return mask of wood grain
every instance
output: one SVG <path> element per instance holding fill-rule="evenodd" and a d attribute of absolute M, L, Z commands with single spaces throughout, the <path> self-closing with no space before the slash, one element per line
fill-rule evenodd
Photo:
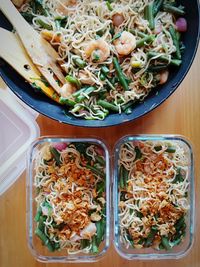
<path fill-rule="evenodd" d="M 142 267 L 168 267 L 169 264 L 172 267 L 200 267 L 200 255 L 199 251 L 200 243 L 200 209 L 197 207 L 200 202 L 200 170 L 199 166 L 200 158 L 200 107 L 199 103 L 200 95 L 200 76 L 199 72 L 200 60 L 200 49 L 199 49 L 193 65 L 184 81 L 172 96 L 159 107 L 142 118 L 132 122 L 119 126 L 109 128 L 97 129 L 86 129 L 62 124 L 42 116 L 39 116 L 38 121 L 41 131 L 41 135 L 63 135 L 67 137 L 75 137 L 92 136 L 102 138 L 108 146 L 111 152 L 115 143 L 120 137 L 130 134 L 180 134 L 186 136 L 192 143 L 195 155 L 195 177 L 196 211 L 196 224 L 195 239 L 193 247 L 191 251 L 185 258 L 178 260 L 152 261 L 138 261 L 130 262 L 119 257 L 112 245 L 106 257 L 99 262 L 92 264 L 95 267 L 103 267 L 107 266 L 114 267 L 124 266 L 129 267 L 133 266 Z M 37 262 L 31 255 L 27 246 L 26 235 L 26 199 L 25 190 L 26 182 L 24 173 L 18 180 L 0 199 L 0 267 L 20 267 L 24 266 L 35 267 L 49 265 Z M 79 264 L 80 267 L 90 266 L 91 264 Z M 52 267 L 58 266 L 57 264 L 48 264 Z M 77 265 L 75 264 L 67 264 L 68 267 Z"/>

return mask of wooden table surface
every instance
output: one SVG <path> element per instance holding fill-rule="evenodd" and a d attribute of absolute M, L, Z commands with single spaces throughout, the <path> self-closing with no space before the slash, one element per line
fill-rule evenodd
<path fill-rule="evenodd" d="M 196 208 L 195 212 L 196 218 L 195 241 L 192 249 L 188 255 L 182 259 L 178 260 L 146 261 L 127 261 L 121 258 L 115 251 L 112 244 L 106 256 L 100 262 L 89 264 L 67 264 L 68 267 L 79 265 L 80 267 L 93 266 L 105 267 L 132 266 L 142 267 L 149 266 L 156 267 L 160 266 L 165 267 L 169 265 L 172 267 L 200 267 L 200 210 L 199 206 L 200 200 L 200 49 L 199 49 L 193 65 L 184 81 L 174 94 L 158 108 L 145 116 L 135 121 L 120 126 L 100 129 L 86 129 L 62 124 L 40 115 L 37 120 L 41 130 L 41 135 L 62 135 L 75 137 L 92 136 L 103 138 L 111 150 L 116 141 L 121 137 L 128 134 L 180 134 L 185 136 L 192 142 L 195 155 L 195 180 Z M 10 189 L 0 197 L 0 267 L 36 267 L 48 265 L 54 267 L 59 264 L 45 264 L 37 262 L 31 255 L 27 246 L 26 235 L 26 196 L 25 191 L 26 185 L 25 172 Z"/>

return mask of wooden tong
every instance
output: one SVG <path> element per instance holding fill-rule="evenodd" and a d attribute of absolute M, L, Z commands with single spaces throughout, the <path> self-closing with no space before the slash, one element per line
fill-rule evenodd
<path fill-rule="evenodd" d="M 58 94 L 60 94 L 60 87 L 58 84 L 58 79 L 62 86 L 66 82 L 61 70 L 57 63 L 59 56 L 58 54 L 50 44 L 37 32 L 32 28 L 20 14 L 18 10 L 15 7 L 10 0 L 0 0 L 0 8 L 4 14 L 12 24 L 16 30 L 27 52 L 35 65 L 41 73 Z M 9 49 L 9 43 L 6 44 L 8 45 L 7 49 Z"/>
<path fill-rule="evenodd" d="M 1 43 L 0 48 L 0 57 L 1 57 L 10 65 L 26 80 L 31 84 L 34 84 L 36 87 L 41 88 L 42 92 L 44 92 L 47 96 L 56 101 L 59 102 L 59 96 L 54 90 L 52 87 L 46 85 L 41 79 L 41 74 L 32 62 L 20 40 L 18 36 L 17 35 L 2 28 L 0 28 Z"/>

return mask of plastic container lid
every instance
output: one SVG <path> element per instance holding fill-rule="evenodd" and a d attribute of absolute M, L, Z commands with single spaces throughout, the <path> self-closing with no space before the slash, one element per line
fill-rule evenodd
<path fill-rule="evenodd" d="M 29 110 L 23 107 L 14 97 L 8 88 L 0 88 L 0 123 L 1 127 L 0 136 L 0 149 L 1 147 L 0 156 L 0 195 L 4 193 L 16 180 L 24 170 L 26 165 L 26 152 L 30 144 L 33 140 L 39 136 L 40 131 L 38 126 L 35 120 L 38 113 L 31 114 Z"/>

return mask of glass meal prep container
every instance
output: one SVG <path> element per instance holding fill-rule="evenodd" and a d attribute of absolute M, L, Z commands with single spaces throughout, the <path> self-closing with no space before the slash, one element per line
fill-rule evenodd
<path fill-rule="evenodd" d="M 27 185 L 27 232 L 28 244 L 32 254 L 38 260 L 44 262 L 91 262 L 96 261 L 102 257 L 106 252 L 109 246 L 110 226 L 110 182 L 109 159 L 108 151 L 105 145 L 102 141 L 96 139 L 80 138 L 74 138 L 44 137 L 36 140 L 32 145 L 29 151 L 28 158 Z"/>
<path fill-rule="evenodd" d="M 117 251 L 124 258 L 130 260 L 136 260 L 177 259 L 185 256 L 192 247 L 194 230 L 194 172 L 193 152 L 189 142 L 184 138 L 180 136 L 164 135 L 140 135 L 136 136 L 128 136 L 119 140 L 115 147 L 114 180 L 113 194 L 114 210 L 114 244 Z"/>

